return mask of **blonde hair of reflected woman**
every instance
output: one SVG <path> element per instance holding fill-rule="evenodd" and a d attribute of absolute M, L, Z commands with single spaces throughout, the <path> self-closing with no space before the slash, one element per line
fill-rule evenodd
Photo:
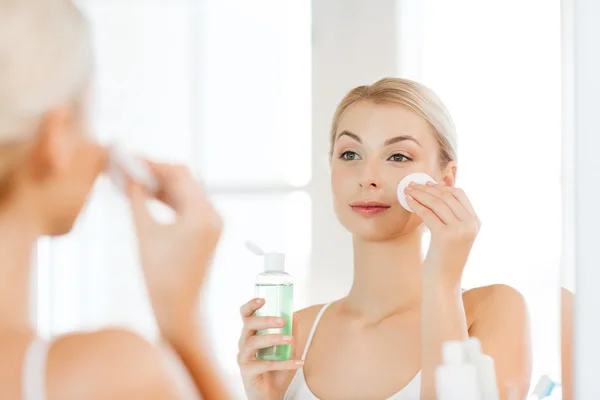
<path fill-rule="evenodd" d="M 5 192 L 13 170 L 34 137 L 46 112 L 57 106 L 72 103 L 76 105 L 81 101 L 91 79 L 93 61 L 91 40 L 88 23 L 78 8 L 69 0 L 0 0 L 0 198 Z"/>
<path fill-rule="evenodd" d="M 403 106 L 413 111 L 426 120 L 432 128 L 433 133 L 440 147 L 440 164 L 443 169 L 449 162 L 457 160 L 457 137 L 454 123 L 448 111 L 435 92 L 421 84 L 407 79 L 395 78 L 384 78 L 371 85 L 360 86 L 353 89 L 342 99 L 335 112 L 333 119 L 330 137 L 330 157 L 332 154 L 340 118 L 349 107 L 360 102 L 371 102 L 375 104 L 389 104 Z"/>

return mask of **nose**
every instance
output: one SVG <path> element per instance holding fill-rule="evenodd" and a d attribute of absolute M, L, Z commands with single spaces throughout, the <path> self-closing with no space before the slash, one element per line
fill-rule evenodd
<path fill-rule="evenodd" d="M 371 189 L 380 188 L 382 185 L 380 173 L 378 166 L 374 163 L 370 163 L 365 166 L 363 173 L 359 180 L 359 186 L 362 188 L 373 188 Z"/>

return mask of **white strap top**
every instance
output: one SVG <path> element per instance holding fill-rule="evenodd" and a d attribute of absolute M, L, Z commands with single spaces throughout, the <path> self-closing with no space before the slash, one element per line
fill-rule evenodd
<path fill-rule="evenodd" d="M 45 391 L 46 383 L 46 368 L 48 352 L 50 347 L 50 342 L 44 340 L 40 338 L 35 338 L 28 348 L 25 357 L 23 369 L 23 380 L 22 385 L 23 400 L 46 400 L 46 395 Z"/>
<path fill-rule="evenodd" d="M 306 382 L 303 369 L 303 367 L 297 370 L 284 396 L 283 400 L 319 400 L 311 391 Z M 421 371 L 419 371 L 411 381 L 402 389 L 386 400 L 420 400 Z M 324 313 L 332 303 L 327 303 L 320 310 L 314 322 L 308 337 L 301 360 L 305 360 L 317 327 Z"/>
<path fill-rule="evenodd" d="M 23 366 L 22 385 L 23 400 L 46 400 L 46 365 L 51 342 L 37 338 L 32 341 L 27 350 Z M 200 400 L 201 398 L 195 385 L 187 370 L 175 352 L 167 345 L 163 343 L 160 348 L 162 352 L 166 371 L 170 376 L 173 383 L 183 397 L 182 398 L 188 400 Z"/>

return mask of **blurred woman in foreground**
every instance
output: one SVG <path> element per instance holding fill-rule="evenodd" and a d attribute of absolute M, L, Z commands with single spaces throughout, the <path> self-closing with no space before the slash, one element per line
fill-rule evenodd
<path fill-rule="evenodd" d="M 78 9 L 68 0 L 0 0 L 0 355 L 0 399 L 148 399 L 203 398 L 209 400 L 220 400 L 229 398 L 210 363 L 208 351 L 202 340 L 202 330 L 196 321 L 198 295 L 212 254 L 220 237 L 222 221 L 185 167 L 148 163 L 160 187 L 158 198 L 172 208 L 178 216 L 172 225 L 160 225 L 153 220 L 144 205 L 149 195 L 138 185 L 129 183 L 128 192 L 136 227 L 143 270 L 161 335 L 173 351 L 165 352 L 132 332 L 116 329 L 62 336 L 50 342 L 40 339 L 29 325 L 28 309 L 31 256 L 39 237 L 61 235 L 70 231 L 84 204 L 97 177 L 106 167 L 107 151 L 89 137 L 87 96 L 92 74 L 93 55 L 88 24 Z M 179 363 L 179 373 L 168 361 Z"/>

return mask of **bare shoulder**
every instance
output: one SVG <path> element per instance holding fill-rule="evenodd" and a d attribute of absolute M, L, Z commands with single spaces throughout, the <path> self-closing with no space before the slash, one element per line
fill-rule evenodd
<path fill-rule="evenodd" d="M 318 304 L 300 310 L 295 313 L 298 315 L 299 322 L 298 325 L 298 334 L 296 337 L 297 342 L 297 347 L 301 354 L 305 347 L 309 335 L 317 316 L 325 304 Z"/>
<path fill-rule="evenodd" d="M 118 399 L 169 397 L 173 395 L 172 388 L 165 373 L 160 353 L 157 347 L 136 333 L 122 329 L 112 329 L 88 333 L 69 334 L 54 340 L 48 356 L 47 377 L 47 390 L 49 399 L 90 399 L 94 398 L 103 399 L 107 398 Z"/>
<path fill-rule="evenodd" d="M 307 337 L 315 321 L 317 316 L 325 304 L 318 304 L 300 310 L 295 313 L 298 315 L 299 321 L 299 333 Z"/>
<path fill-rule="evenodd" d="M 508 285 L 502 284 L 492 284 L 494 285 L 483 286 L 470 289 L 463 293 L 463 300 L 471 302 L 480 303 L 484 301 L 498 301 L 507 300 L 515 302 L 519 302 L 524 304 L 524 298 L 518 290 Z"/>
<path fill-rule="evenodd" d="M 517 290 L 509 285 L 499 284 L 473 288 L 463 293 L 463 300 L 468 321 L 470 327 L 500 321 L 504 324 L 516 323 L 519 325 L 526 323 L 528 316 L 526 301 L 522 294 Z"/>
<path fill-rule="evenodd" d="M 531 382 L 532 366 L 532 358 L 530 324 L 526 302 L 522 294 L 512 287 L 505 285 L 493 285 L 473 289 L 463 294 L 463 301 L 469 324 L 469 336 L 478 338 L 481 342 L 483 352 L 494 359 L 501 397 L 505 397 L 509 388 L 522 398 L 526 397 Z"/>
<path fill-rule="evenodd" d="M 311 326 L 318 314 L 325 305 L 326 304 L 317 304 L 319 305 L 314 305 L 300 310 L 296 312 L 298 315 L 300 319 L 300 323 L 305 322 L 310 322 Z"/>

